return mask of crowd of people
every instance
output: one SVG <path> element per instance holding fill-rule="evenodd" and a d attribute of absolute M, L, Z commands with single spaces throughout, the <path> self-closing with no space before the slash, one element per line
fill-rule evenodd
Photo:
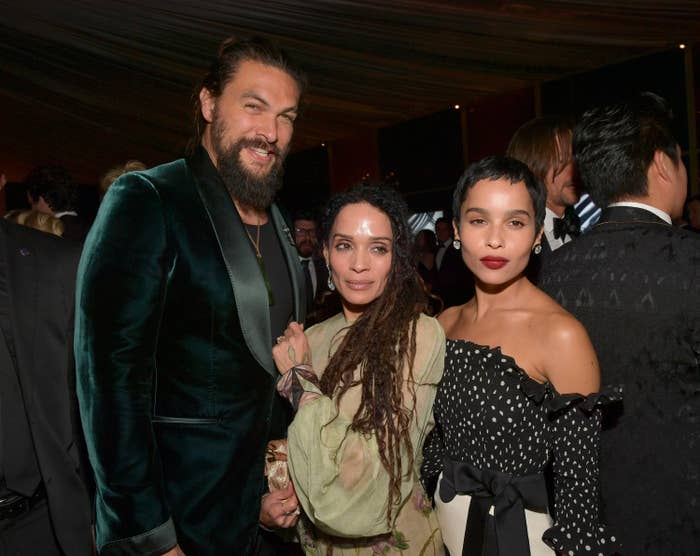
<path fill-rule="evenodd" d="M 700 547 L 700 306 L 700 200 L 687 196 L 687 176 L 666 100 L 650 93 L 587 110 L 577 122 L 539 117 L 518 129 L 506 150 L 468 165 L 455 187 L 451 215 L 438 218 L 433 229 L 410 230 L 407 205 L 395 187 L 363 182 L 333 196 L 321 211 L 301 210 L 290 216 L 275 202 L 306 83 L 305 75 L 274 43 L 257 38 L 224 41 L 195 95 L 194 132 L 187 157 L 149 169 L 135 160 L 106 173 L 99 212 L 90 226 L 80 217 L 69 175 L 57 166 L 42 166 L 27 178 L 29 210 L 9 212 L 0 226 L 0 555 L 118 556 L 327 555 L 697 555 Z M 686 206 L 688 224 L 674 226 Z"/>

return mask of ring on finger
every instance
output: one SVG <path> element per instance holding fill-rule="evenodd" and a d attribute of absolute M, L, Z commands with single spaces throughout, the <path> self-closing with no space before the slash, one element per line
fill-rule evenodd
<path fill-rule="evenodd" d="M 284 335 L 281 335 L 276 338 L 276 343 L 278 344 L 282 342 L 285 338 Z"/>

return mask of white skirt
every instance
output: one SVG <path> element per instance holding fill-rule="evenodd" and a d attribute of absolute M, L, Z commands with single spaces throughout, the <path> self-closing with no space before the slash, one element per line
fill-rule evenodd
<path fill-rule="evenodd" d="M 442 477 L 441 473 L 438 482 L 438 486 L 434 495 L 436 514 L 442 534 L 443 541 L 451 556 L 458 556 L 462 554 L 463 547 L 471 496 L 464 494 L 457 494 L 448 504 L 442 501 L 439 494 Z M 549 514 L 535 512 L 525 509 L 525 516 L 531 556 L 552 556 L 556 553 L 542 541 L 542 536 L 547 529 L 551 527 L 552 521 Z M 494 506 L 490 510 L 490 514 L 494 516 Z"/>

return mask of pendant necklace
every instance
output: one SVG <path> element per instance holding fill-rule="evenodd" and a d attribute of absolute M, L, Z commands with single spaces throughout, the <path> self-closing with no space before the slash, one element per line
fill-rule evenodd
<path fill-rule="evenodd" d="M 256 238 L 254 241 L 246 223 L 244 226 L 245 230 L 255 250 L 258 265 L 260 269 L 268 294 L 268 302 L 270 306 L 274 305 L 274 297 L 271 285 L 265 269 L 260 249 L 261 222 L 258 222 L 256 232 Z"/>

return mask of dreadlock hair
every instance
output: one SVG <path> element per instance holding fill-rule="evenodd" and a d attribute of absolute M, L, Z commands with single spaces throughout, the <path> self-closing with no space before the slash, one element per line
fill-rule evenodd
<path fill-rule="evenodd" d="M 334 221 L 346 205 L 366 203 L 384 213 L 390 220 L 393 235 L 390 273 L 383 291 L 378 298 L 371 302 L 357 320 L 346 329 L 347 333 L 329 361 L 320 382 L 321 389 L 324 394 L 335 399 L 338 409 L 342 397 L 353 386 L 361 386 L 361 402 L 351 424 L 351 431 L 376 436 L 381 461 L 390 478 L 386 521 L 390 524 L 392 506 L 400 504 L 400 489 L 403 475 L 411 470 L 414 456 L 409 434 L 412 411 L 416 401 L 412 370 L 416 351 L 416 326 L 419 315 L 427 306 L 426 296 L 412 262 L 412 236 L 407 222 L 408 208 L 398 192 L 386 186 L 363 184 L 342 192 L 330 200 L 326 208 L 321 229 L 325 248 L 329 248 Z M 401 454 L 402 444 L 407 449 L 409 466 L 403 469 Z M 412 398 L 411 405 L 404 400 L 404 385 Z M 404 368 L 409 370 L 408 379 L 404 380 Z M 354 377 L 358 368 L 360 377 Z"/>

